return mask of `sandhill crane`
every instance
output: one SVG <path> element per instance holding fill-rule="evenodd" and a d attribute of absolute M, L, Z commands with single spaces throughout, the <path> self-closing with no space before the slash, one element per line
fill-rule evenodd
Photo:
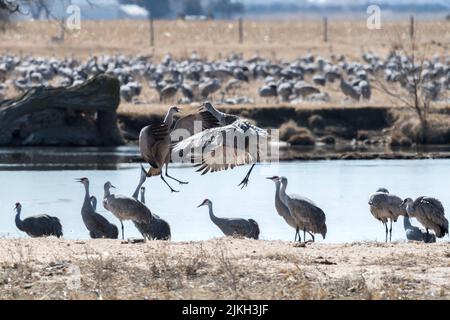
<path fill-rule="evenodd" d="M 401 205 L 404 206 L 406 205 L 406 209 L 408 216 L 415 218 L 425 227 L 427 235 L 429 233 L 429 229 L 433 230 L 437 238 L 441 238 L 445 236 L 449 231 L 449 226 L 448 221 L 445 217 L 445 213 L 444 208 L 441 202 L 437 199 L 430 197 L 422 196 L 413 201 L 410 197 L 404 200 Z"/>
<path fill-rule="evenodd" d="M 209 210 L 209 214 L 211 219 L 213 223 L 217 225 L 222 232 L 227 236 L 239 236 L 256 239 L 257 241 L 260 232 L 259 227 L 256 221 L 252 219 L 232 218 L 220 218 L 215 216 L 213 210 L 213 206 L 212 202 L 208 199 L 206 199 L 197 207 L 208 206 Z"/>
<path fill-rule="evenodd" d="M 149 240 L 171 240 L 171 231 L 170 226 L 164 219 L 160 218 L 157 214 L 153 213 L 153 218 L 151 224 L 135 223 L 135 225 L 141 233 L 146 235 Z M 141 187 L 140 201 L 145 204 L 145 187 Z"/>
<path fill-rule="evenodd" d="M 111 194 L 110 189 L 115 188 L 109 181 L 104 184 L 104 193 L 103 204 L 104 208 L 114 214 L 119 220 L 121 224 L 122 236 L 122 240 L 124 240 L 124 231 L 123 220 L 131 220 L 136 222 L 145 223 L 151 223 L 152 216 L 150 210 L 143 204 L 137 200 L 126 196 L 120 195 Z"/>
<path fill-rule="evenodd" d="M 151 166 L 147 174 L 148 177 L 160 175 L 165 184 L 169 187 L 172 192 L 178 192 L 170 186 L 163 176 L 162 171 L 163 167 L 166 166 L 165 176 L 174 180 L 181 184 L 188 184 L 173 177 L 168 174 L 168 165 L 170 160 L 171 140 L 170 130 L 173 124 L 174 118 L 174 114 L 180 112 L 179 108 L 175 106 L 170 108 L 163 122 L 155 122 L 143 128 L 140 133 L 139 140 L 139 145 L 141 154 L 144 160 L 150 164 Z M 194 121 L 202 120 L 202 126 L 215 126 L 217 122 L 214 117 L 206 112 L 201 112 L 195 115 L 190 115 L 179 120 L 175 125 L 176 129 L 194 130 Z"/>
<path fill-rule="evenodd" d="M 220 89 L 221 85 L 221 84 L 220 80 L 216 79 L 210 79 L 202 83 L 200 83 L 199 87 L 199 91 L 202 98 L 206 98 Z"/>
<path fill-rule="evenodd" d="M 38 215 L 29 217 L 23 220 L 22 221 L 20 217 L 22 206 L 20 203 L 16 203 L 15 206 L 16 213 L 15 220 L 16 225 L 19 230 L 25 232 L 28 236 L 33 237 L 38 237 L 55 236 L 58 238 L 63 237 L 62 226 L 58 218 L 47 215 Z"/>
<path fill-rule="evenodd" d="M 314 234 L 321 234 L 324 240 L 327 232 L 326 217 L 322 209 L 321 209 L 310 200 L 304 197 L 296 195 L 287 195 L 286 192 L 288 181 L 287 177 L 279 177 L 282 184 L 280 191 L 280 198 L 289 210 L 291 215 L 296 222 L 298 226 L 303 226 L 304 240 L 306 243 L 305 235 L 307 231 L 312 235 L 312 240 L 314 243 L 315 239 Z"/>
<path fill-rule="evenodd" d="M 360 97 L 360 93 L 349 83 L 343 79 L 341 77 L 340 86 L 341 90 L 344 95 L 356 101 L 359 101 Z"/>
<path fill-rule="evenodd" d="M 138 222 L 133 221 L 134 225 L 140 232 L 144 238 L 151 240 L 170 240 L 171 234 L 170 225 L 166 221 L 162 219 L 156 214 L 152 213 L 152 218 L 150 223 Z M 141 192 L 141 203 L 145 205 L 145 187 L 141 186 L 146 182 L 146 174 L 145 170 L 141 165 L 141 173 L 139 182 L 132 197 L 138 201 L 139 191 Z"/>
<path fill-rule="evenodd" d="M 262 160 L 265 155 L 260 152 L 261 148 L 265 147 L 269 137 L 268 132 L 251 124 L 250 122 L 240 119 L 236 116 L 223 113 L 214 108 L 210 103 L 205 103 L 204 108 L 216 117 L 216 118 L 222 126 L 205 130 L 179 142 L 173 147 L 173 153 L 178 153 L 182 152 L 183 159 L 189 159 L 199 168 L 196 172 L 202 172 L 203 175 L 209 172 L 215 172 L 224 170 L 233 169 L 238 166 L 253 164 L 243 180 L 239 185 L 243 188 L 248 185 L 249 179 L 255 165 Z"/>
<path fill-rule="evenodd" d="M 300 243 L 301 242 L 300 231 L 304 229 L 303 225 L 302 224 L 298 224 L 293 217 L 292 217 L 288 207 L 282 202 L 280 194 L 281 185 L 281 181 L 279 177 L 276 176 L 267 178 L 267 179 L 274 181 L 276 186 L 275 199 L 275 207 L 279 215 L 284 218 L 284 219 L 288 225 L 292 227 L 296 230 L 294 242 L 297 241 L 297 235 Z M 308 232 L 311 236 L 312 236 L 312 234 Z"/>
<path fill-rule="evenodd" d="M 89 231 L 90 237 L 93 239 L 103 238 L 114 239 L 118 239 L 118 229 L 116 225 L 112 224 L 105 218 L 101 215 L 96 212 L 97 201 L 95 197 L 90 197 L 89 190 L 89 179 L 84 177 L 77 180 L 79 182 L 84 185 L 85 191 L 85 195 L 83 204 L 81 209 L 81 213 L 83 221 L 86 227 Z"/>
<path fill-rule="evenodd" d="M 408 216 L 404 216 L 403 219 L 404 225 L 404 229 L 406 233 L 406 237 L 408 240 L 419 241 L 423 241 L 426 243 L 432 243 L 436 242 L 436 238 L 434 234 L 428 234 L 417 227 L 412 225 L 410 221 Z"/>
<path fill-rule="evenodd" d="M 396 222 L 400 215 L 406 216 L 406 210 L 401 206 L 402 202 L 401 198 L 395 195 L 389 193 L 389 191 L 385 188 L 379 188 L 375 193 L 371 195 L 368 203 L 370 207 L 370 211 L 373 216 L 384 224 L 386 231 L 386 238 L 385 242 L 388 242 L 388 232 L 389 234 L 389 241 L 393 241 L 392 240 L 392 222 Z M 389 231 L 387 224 L 390 220 L 390 226 Z"/>

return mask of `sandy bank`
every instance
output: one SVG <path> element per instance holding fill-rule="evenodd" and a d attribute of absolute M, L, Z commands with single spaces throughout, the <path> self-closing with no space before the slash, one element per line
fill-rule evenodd
<path fill-rule="evenodd" d="M 343 299 L 413 299 L 417 298 L 450 299 L 450 248 L 448 243 L 428 245 L 415 243 L 380 244 L 376 243 L 330 244 L 309 244 L 305 247 L 295 247 L 292 243 L 277 241 L 255 241 L 225 238 L 202 242 L 178 243 L 149 242 L 144 244 L 123 244 L 119 241 L 61 241 L 54 239 L 0 239 L 0 298 L 24 299 L 188 299 L 243 299 Z"/>

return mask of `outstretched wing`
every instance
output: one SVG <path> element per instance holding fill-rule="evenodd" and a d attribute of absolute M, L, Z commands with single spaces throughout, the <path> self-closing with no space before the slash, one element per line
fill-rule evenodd
<path fill-rule="evenodd" d="M 180 119 L 176 122 L 172 132 L 175 132 L 179 129 L 184 129 L 188 131 L 191 136 L 202 131 L 213 128 L 219 127 L 220 125 L 219 121 L 208 111 L 199 111 L 199 112 L 191 114 Z"/>
<path fill-rule="evenodd" d="M 167 154 L 170 150 L 170 133 L 169 126 L 162 122 L 156 122 L 142 129 L 139 139 L 139 145 L 141 154 L 143 157 L 152 167 L 157 168 L 161 166 L 164 162 L 166 158 Z"/>
<path fill-rule="evenodd" d="M 232 124 L 222 127 L 210 129 L 204 131 L 180 142 L 175 145 L 173 151 L 175 153 L 181 153 L 183 161 L 190 160 L 190 162 L 200 167 L 197 171 L 203 174 L 235 168 L 234 167 L 261 161 L 261 148 L 267 146 L 268 132 L 255 126 L 246 121 L 237 121 Z"/>

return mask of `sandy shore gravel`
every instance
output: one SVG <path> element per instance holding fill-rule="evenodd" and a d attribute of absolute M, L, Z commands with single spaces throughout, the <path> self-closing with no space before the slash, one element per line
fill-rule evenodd
<path fill-rule="evenodd" d="M 0 239 L 0 299 L 7 299 L 423 299 L 450 299 L 450 245 L 446 243 L 427 245 L 420 243 L 396 243 L 308 244 L 303 247 L 280 241 L 256 241 L 231 238 L 220 238 L 203 242 L 177 243 L 151 242 L 136 244 L 107 240 L 74 241 L 51 239 Z"/>

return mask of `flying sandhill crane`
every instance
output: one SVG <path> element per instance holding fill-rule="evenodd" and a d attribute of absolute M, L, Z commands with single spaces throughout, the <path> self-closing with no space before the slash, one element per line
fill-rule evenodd
<path fill-rule="evenodd" d="M 417 241 L 422 241 L 426 243 L 432 243 L 436 242 L 436 238 L 434 234 L 428 234 L 417 227 L 412 225 L 408 216 L 404 216 L 403 219 L 404 225 L 404 229 L 406 233 L 406 237 L 408 240 Z"/>
<path fill-rule="evenodd" d="M 140 232 L 144 238 L 151 240 L 170 240 L 171 234 L 170 225 L 164 220 L 154 213 L 152 213 L 152 218 L 150 223 L 137 222 L 133 222 L 135 226 Z M 146 174 L 145 170 L 141 165 L 141 173 L 139 182 L 137 187 L 134 192 L 132 197 L 138 201 L 139 192 L 141 192 L 141 203 L 145 205 L 145 187 L 141 186 L 146 182 Z"/>
<path fill-rule="evenodd" d="M 386 231 L 386 237 L 385 242 L 388 242 L 388 232 L 389 234 L 389 241 L 393 241 L 392 240 L 392 222 L 396 222 L 400 215 L 405 216 L 407 215 L 405 208 L 401 206 L 402 202 L 401 198 L 395 195 L 389 193 L 389 191 L 385 188 L 379 188 L 375 193 L 371 195 L 368 203 L 370 207 L 370 211 L 373 216 L 384 224 Z M 390 220 L 390 226 L 389 231 L 387 224 Z"/>
<path fill-rule="evenodd" d="M 205 103 L 204 109 L 216 117 L 221 126 L 205 130 L 179 142 L 173 147 L 173 153 L 178 153 L 182 152 L 183 159 L 188 159 L 198 167 L 197 172 L 202 172 L 203 175 L 209 172 L 216 172 L 231 169 L 248 164 L 253 164 L 243 180 L 239 185 L 243 188 L 248 185 L 250 175 L 256 163 L 264 160 L 261 148 L 267 147 L 269 136 L 267 131 L 257 127 L 248 121 L 240 119 L 236 116 L 223 113 L 214 108 L 210 103 Z"/>
<path fill-rule="evenodd" d="M 104 217 L 96 212 L 96 207 L 97 201 L 95 197 L 90 197 L 89 190 L 89 179 L 85 177 L 77 180 L 84 186 L 85 190 L 85 195 L 83 204 L 81 209 L 81 213 L 83 221 L 86 227 L 89 231 L 90 237 L 93 239 L 105 238 L 110 239 L 118 239 L 118 229 L 116 225 L 112 224 Z"/>
<path fill-rule="evenodd" d="M 109 181 L 104 184 L 104 193 L 103 204 L 104 208 L 114 214 L 119 220 L 121 224 L 122 236 L 122 240 L 124 240 L 124 231 L 123 220 L 131 220 L 136 222 L 145 223 L 151 223 L 152 215 L 149 209 L 143 204 L 136 199 L 120 195 L 111 194 L 110 189 L 115 188 Z"/>
<path fill-rule="evenodd" d="M 291 215 L 291 214 L 288 207 L 282 202 L 280 194 L 281 185 L 281 181 L 279 177 L 275 176 L 273 177 L 266 178 L 273 181 L 274 181 L 276 186 L 275 199 L 275 207 L 279 215 L 284 218 L 284 219 L 288 225 L 292 227 L 296 230 L 294 242 L 297 241 L 297 236 L 298 238 L 300 243 L 301 241 L 300 233 L 299 231 L 304 229 L 303 225 L 302 224 L 298 224 Z M 312 236 L 311 232 L 310 235 Z"/>
<path fill-rule="evenodd" d="M 402 206 L 406 205 L 406 210 L 409 216 L 417 219 L 426 229 L 426 233 L 429 234 L 429 229 L 433 230 L 437 238 L 441 238 L 445 236 L 449 231 L 449 226 L 448 221 L 445 217 L 445 213 L 444 208 L 441 202 L 437 199 L 430 197 L 422 196 L 413 201 L 411 198 L 404 199 Z"/>
<path fill-rule="evenodd" d="M 322 209 L 321 209 L 310 200 L 304 197 L 296 195 L 287 195 L 286 192 L 288 181 L 287 177 L 279 177 L 282 184 L 280 191 L 280 198 L 289 210 L 291 215 L 298 225 L 303 227 L 304 241 L 306 242 L 305 235 L 307 231 L 311 234 L 313 243 L 315 240 L 314 234 L 321 234 L 324 240 L 327 232 L 326 217 Z"/>
<path fill-rule="evenodd" d="M 166 166 L 165 176 L 174 180 L 181 184 L 188 184 L 173 177 L 168 174 L 168 165 L 170 160 L 171 142 L 171 130 L 174 120 L 174 114 L 180 112 L 179 108 L 175 106 L 170 108 L 163 122 L 155 122 L 143 128 L 140 133 L 139 140 L 139 145 L 141 154 L 144 160 L 150 164 L 151 166 L 147 174 L 148 177 L 160 175 L 162 179 L 172 192 L 178 192 L 171 187 L 165 179 L 162 173 L 163 166 Z M 212 118 L 215 122 L 210 126 L 216 126 L 216 119 L 206 112 L 201 112 L 197 114 L 186 116 L 178 121 L 175 125 L 175 129 L 184 129 L 190 132 L 194 130 L 194 121 L 202 120 L 202 126 L 208 126 Z"/>
<path fill-rule="evenodd" d="M 222 232 L 227 236 L 239 236 L 256 239 L 257 241 L 260 232 L 259 227 L 256 221 L 252 219 L 232 218 L 220 218 L 215 216 L 213 210 L 213 203 L 209 200 L 207 199 L 203 201 L 204 202 L 197 207 L 208 206 L 209 210 L 209 214 L 211 219 L 213 223 L 217 225 Z"/>
<path fill-rule="evenodd" d="M 20 217 L 22 206 L 20 203 L 16 203 L 15 206 L 16 213 L 15 220 L 16 225 L 19 230 L 25 232 L 28 236 L 33 237 L 38 237 L 55 236 L 58 238 L 63 237 L 62 226 L 58 218 L 47 215 L 38 215 L 29 217 L 23 220 L 22 221 Z"/>

